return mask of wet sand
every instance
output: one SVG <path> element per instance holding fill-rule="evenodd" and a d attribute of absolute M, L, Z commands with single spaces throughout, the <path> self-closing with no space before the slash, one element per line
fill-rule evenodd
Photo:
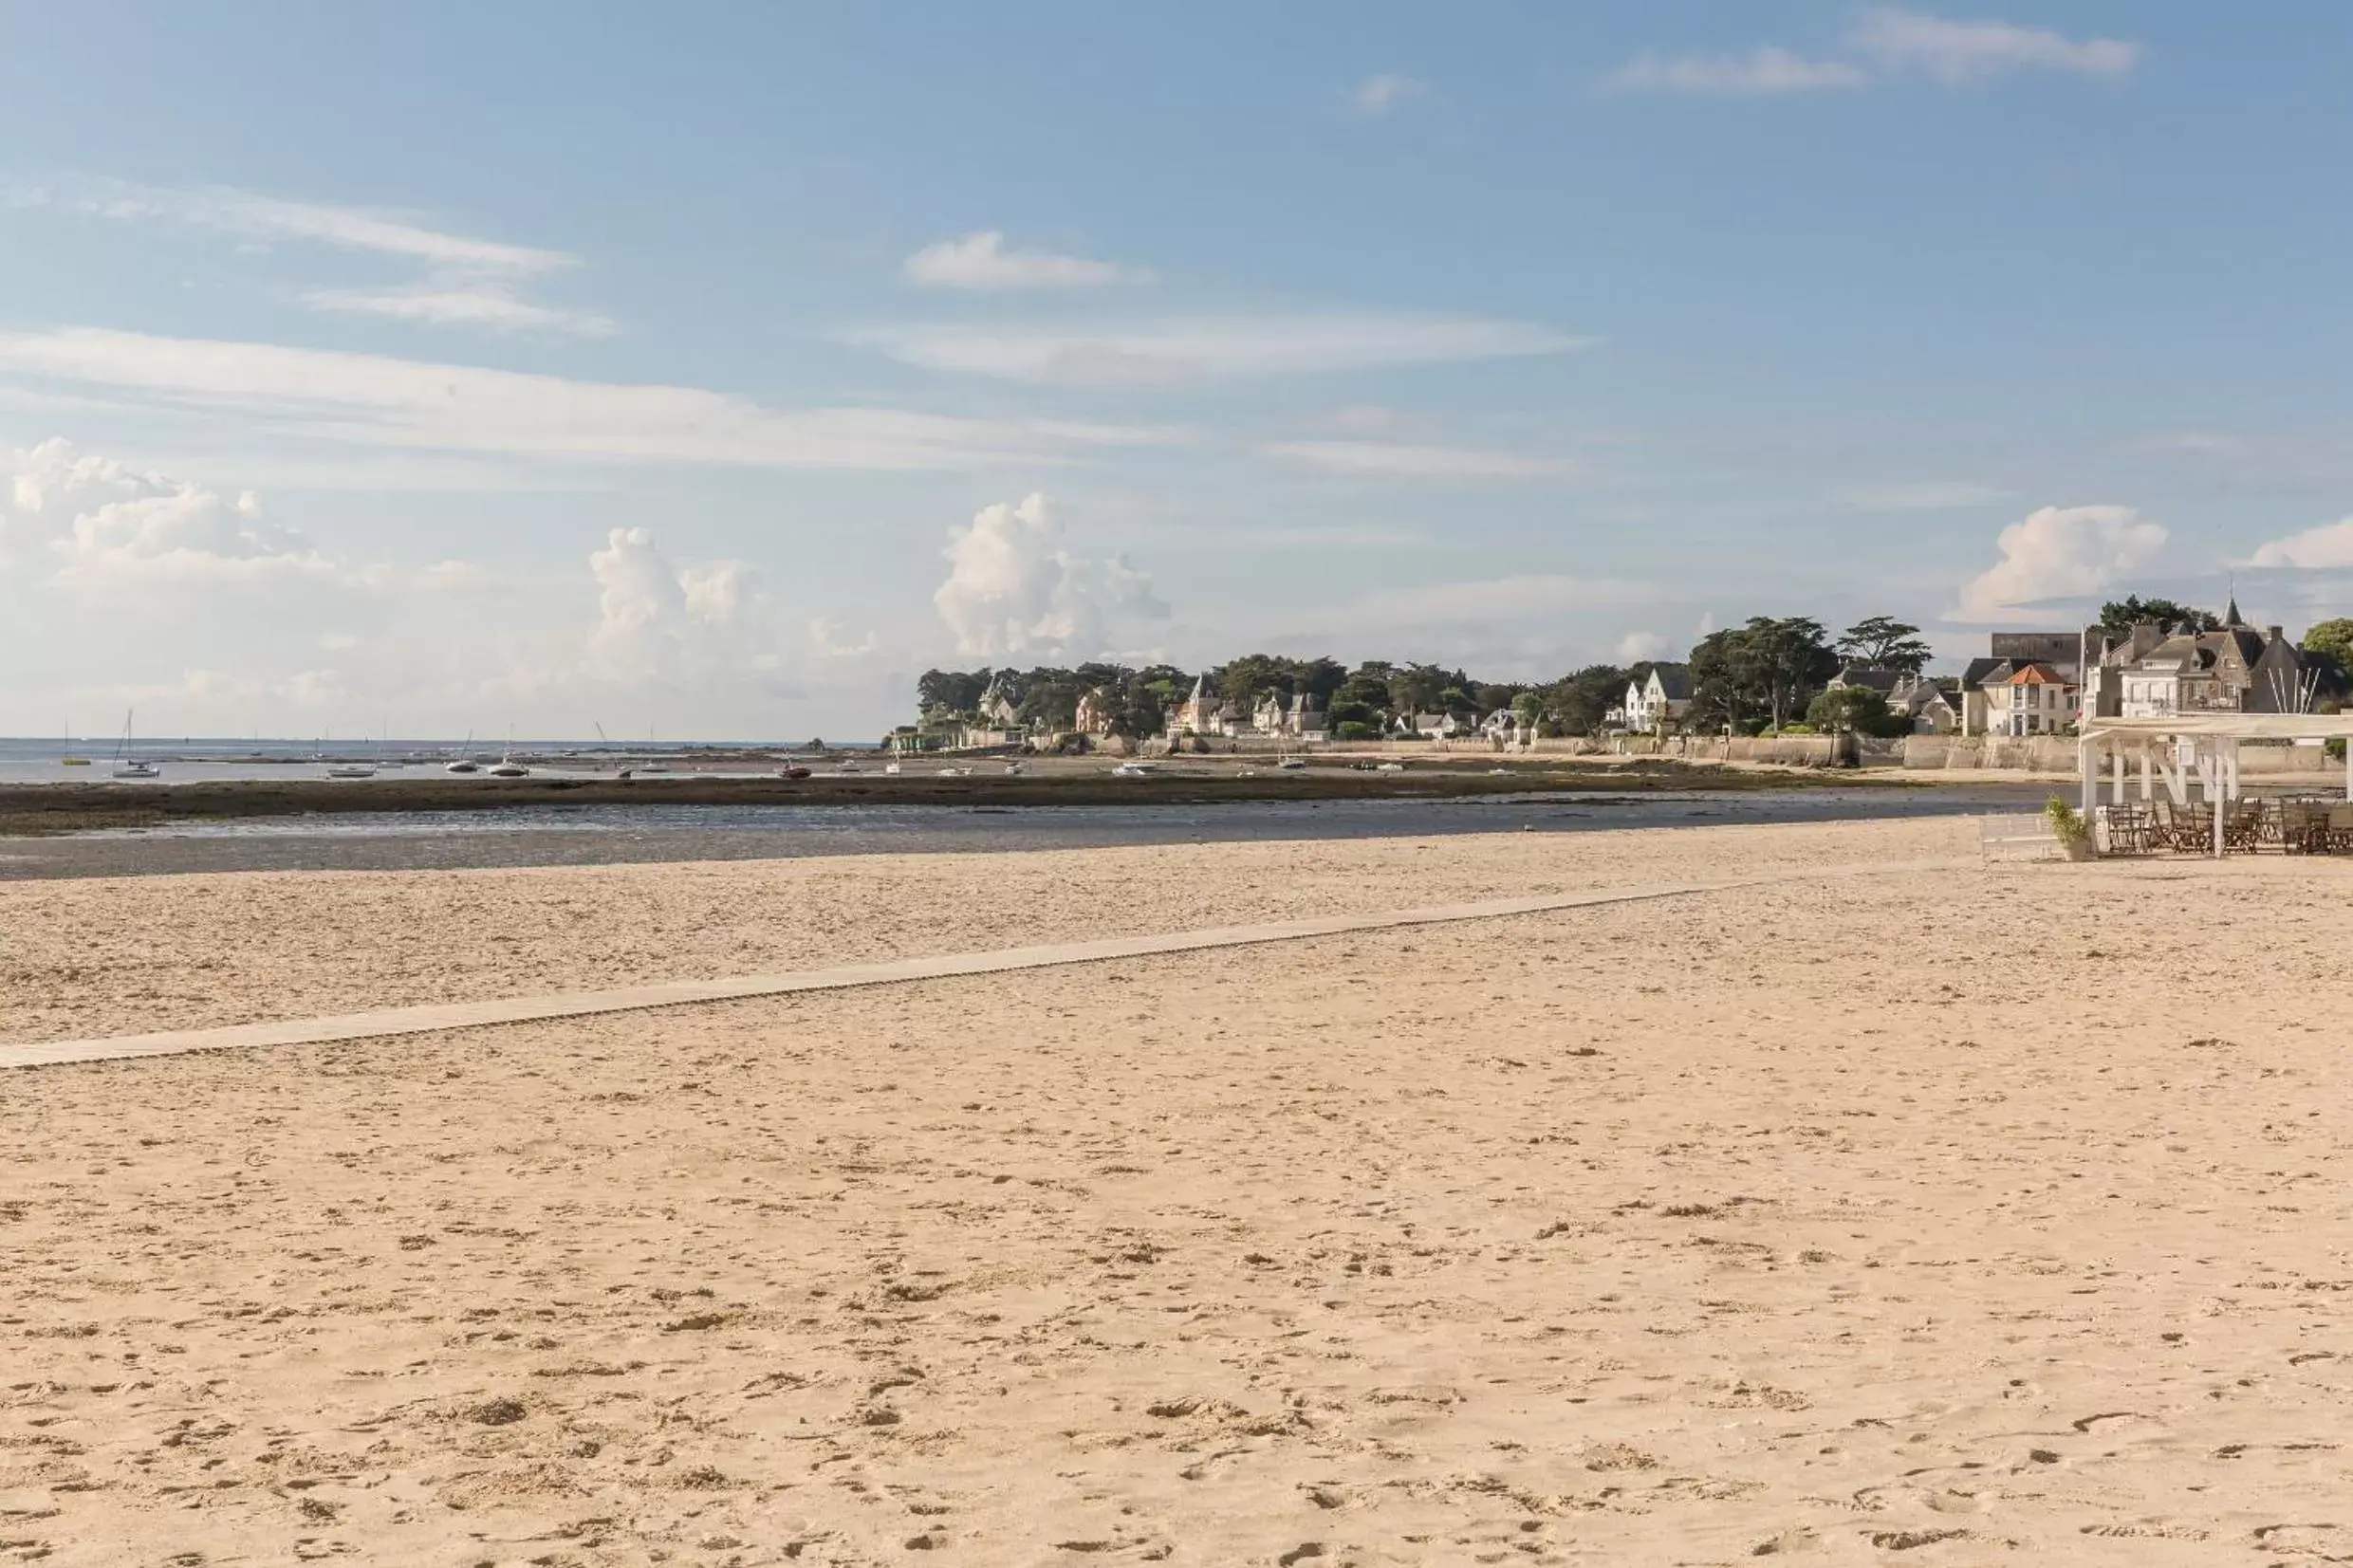
<path fill-rule="evenodd" d="M 2353 983 L 2337 952 L 2353 865 L 2270 858 L 2215 864 L 2029 865 L 1849 877 L 1406 932 L 379 1042 L 28 1072 L 0 1082 L 0 1231 L 11 1282 L 0 1325 L 0 1551 L 51 1564 L 346 1560 L 510 1564 L 973 1562 L 2176 1563 L 2320 1561 L 2353 1551 L 2328 1500 L 2345 1495 L 2347 1153 L 2334 1094 Z M 1968 823 L 1941 821 L 445 875 L 198 877 L 0 888 L 0 1034 L 81 1033 L 889 952 L 969 948 L 1269 914 L 1972 853 Z"/>

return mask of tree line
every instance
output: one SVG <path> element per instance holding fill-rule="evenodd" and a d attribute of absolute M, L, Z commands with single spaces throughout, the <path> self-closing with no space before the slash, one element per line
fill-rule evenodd
<path fill-rule="evenodd" d="M 1480 680 L 1462 668 L 1369 659 L 1351 668 L 1332 658 L 1250 654 L 1204 672 L 1204 691 L 1250 715 L 1263 698 L 1314 697 L 1335 739 L 1375 739 L 1399 719 L 1438 713 L 1472 722 L 1503 709 L 1542 732 L 1583 735 L 1600 729 L 1634 683 L 1648 681 L 1655 662 L 1592 663 L 1545 682 Z M 1916 627 L 1884 616 L 1859 622 L 1835 641 L 1812 619 L 1762 618 L 1706 636 L 1692 652 L 1690 670 L 1695 702 L 1715 723 L 1787 725 L 1804 711 L 1808 699 L 1846 659 L 1918 673 L 1930 655 Z M 1138 738 L 1164 731 L 1169 710 L 1191 695 L 1196 673 L 1176 666 L 1088 663 L 1076 666 L 926 671 L 917 682 L 917 706 L 929 725 L 973 720 L 992 685 L 1011 700 L 1018 723 L 1059 730 L 1074 727 L 1079 701 L 1092 691 L 1108 694 L 1114 732 Z"/>
<path fill-rule="evenodd" d="M 1816 618 L 1759 617 L 1703 636 L 1684 662 L 1691 706 L 1685 724 L 1696 731 L 1780 731 L 1795 727 L 1891 735 L 1909 728 L 1909 720 L 1868 686 L 1828 690 L 1828 682 L 1847 664 L 1919 677 L 1933 654 L 1918 626 L 1882 615 L 1865 618 L 1834 636 Z M 1633 684 L 1647 682 L 1656 663 L 1592 663 L 1545 682 L 1484 681 L 1456 667 L 1369 660 L 1350 668 L 1334 659 L 1251 653 L 1201 673 L 1206 692 L 1251 715 L 1261 698 L 1309 694 L 1322 707 L 1334 739 L 1376 739 L 1399 718 L 1436 713 L 1471 722 L 1508 709 L 1541 734 L 1582 735 L 1601 730 Z M 1141 667 L 1096 661 L 1066 668 L 929 670 L 918 679 L 917 696 L 926 725 L 972 720 L 992 683 L 1011 698 L 1018 723 L 1059 731 L 1074 728 L 1078 703 L 1089 692 L 1103 691 L 1111 702 L 1113 733 L 1138 738 L 1163 733 L 1170 710 L 1190 696 L 1197 673 L 1168 663 Z M 2211 612 L 2163 600 L 2131 598 L 2103 605 L 2100 625 L 2120 637 L 2137 621 L 2153 620 L 2170 629 L 2213 630 L 2221 620 Z M 2353 656 L 2353 620 L 2333 620 L 2310 628 L 2302 646 L 2336 673 Z"/>

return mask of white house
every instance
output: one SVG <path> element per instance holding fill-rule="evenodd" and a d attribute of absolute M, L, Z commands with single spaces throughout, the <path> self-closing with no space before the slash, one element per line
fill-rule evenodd
<path fill-rule="evenodd" d="M 1286 739 L 1321 740 L 1326 731 L 1326 721 L 1321 704 L 1312 694 L 1302 692 L 1287 697 L 1271 690 L 1261 695 L 1252 715 L 1252 725 L 1258 734 Z"/>
<path fill-rule="evenodd" d="M 1117 699 L 1108 688 L 1099 687 L 1083 694 L 1077 701 L 1073 726 L 1079 733 L 1102 738 L 1111 734 L 1118 718 Z"/>
<path fill-rule="evenodd" d="M 2048 664 L 2029 661 L 2005 675 L 1990 676 L 1981 683 L 1987 734 L 2019 737 L 2055 733 L 2076 721 L 2078 685 Z"/>
<path fill-rule="evenodd" d="M 1653 666 L 1646 679 L 1629 683 L 1624 704 L 1624 727 L 1634 733 L 1658 733 L 1686 715 L 1692 706 L 1688 665 L 1663 663 Z"/>

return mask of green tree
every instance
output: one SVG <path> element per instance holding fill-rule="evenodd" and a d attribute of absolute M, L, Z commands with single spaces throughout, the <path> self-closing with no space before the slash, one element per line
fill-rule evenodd
<path fill-rule="evenodd" d="M 2353 618 L 2338 618 L 2314 623 L 2305 634 L 2300 647 L 2307 654 L 2317 652 L 2331 657 L 2341 666 L 2353 667 Z"/>
<path fill-rule="evenodd" d="M 917 694 L 920 710 L 947 715 L 971 713 L 976 707 L 990 681 L 993 671 L 985 667 L 973 672 L 928 670 L 918 678 Z"/>
<path fill-rule="evenodd" d="M 2213 612 L 2187 606 L 2164 598 L 2142 599 L 2135 595 L 2121 600 L 2103 603 L 2098 623 L 2110 639 L 2121 639 L 2128 635 L 2135 622 L 2151 621 L 2167 630 L 2186 626 L 2196 632 L 2218 630 L 2222 621 Z"/>
<path fill-rule="evenodd" d="M 1540 693 L 1555 722 L 1568 734 L 1589 734 L 1601 727 L 1607 712 L 1621 705 L 1632 676 L 1630 671 L 1612 664 L 1595 664 L 1582 668 L 1547 685 Z"/>
<path fill-rule="evenodd" d="M 1258 653 L 1241 656 L 1228 662 L 1214 673 L 1214 682 L 1219 694 L 1248 713 L 1263 693 L 1271 691 L 1288 697 L 1295 687 L 1298 668 L 1295 660 Z"/>
<path fill-rule="evenodd" d="M 1332 658 L 1320 656 L 1301 662 L 1296 673 L 1294 691 L 1306 692 L 1327 707 L 1336 692 L 1348 677 L 1346 669 Z"/>
<path fill-rule="evenodd" d="M 2353 692 L 2353 618 L 2337 618 L 2316 623 L 2307 631 L 2300 646 L 2306 666 L 2319 673 L 2317 691 L 2320 696 L 2341 702 Z"/>
<path fill-rule="evenodd" d="M 1881 693 L 1867 687 L 1851 686 L 1824 691 L 1813 698 L 1806 710 L 1806 723 L 1818 731 L 1834 733 L 1851 730 L 1865 735 L 1884 737 L 1906 733 L 1911 727 L 1907 718 L 1894 712 Z"/>
<path fill-rule="evenodd" d="M 1393 713 L 1407 714 L 1440 710 L 1444 693 L 1451 688 L 1468 685 L 1467 678 L 1458 672 L 1451 672 L 1432 664 L 1414 664 L 1390 670 L 1387 681 Z"/>
<path fill-rule="evenodd" d="M 1933 655 L 1930 645 L 1918 636 L 1919 627 L 1884 616 L 1872 616 L 1850 626 L 1836 643 L 1836 651 L 1843 656 L 1864 665 L 1918 674 Z"/>
<path fill-rule="evenodd" d="M 1693 649 L 1691 662 L 1694 723 L 1704 728 L 1723 723 L 1745 729 L 1761 719 L 1774 730 L 1804 710 L 1808 699 L 1839 667 L 1820 623 L 1808 618 L 1756 618 L 1738 627 L 1713 633 Z"/>

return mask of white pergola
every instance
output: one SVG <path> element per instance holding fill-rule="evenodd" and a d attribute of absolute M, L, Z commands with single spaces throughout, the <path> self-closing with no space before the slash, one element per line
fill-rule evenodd
<path fill-rule="evenodd" d="M 2126 800 L 2128 757 L 2138 762 L 2139 799 L 2149 802 L 2160 782 L 2175 805 L 2188 804 L 2193 776 L 2205 802 L 2217 802 L 2240 799 L 2239 746 L 2246 741 L 2318 741 L 2348 739 L 2344 789 L 2346 801 L 2353 802 L 2353 712 L 2326 715 L 2215 712 L 2144 718 L 2090 718 L 2081 723 L 2079 744 L 2083 810 L 2088 819 L 2097 804 L 2103 753 L 2107 759 L 2115 804 Z M 2223 854 L 2225 812 L 2214 812 L 2214 854 Z M 2187 741 L 2190 754 L 2186 765 L 2179 757 L 2179 743 Z"/>

